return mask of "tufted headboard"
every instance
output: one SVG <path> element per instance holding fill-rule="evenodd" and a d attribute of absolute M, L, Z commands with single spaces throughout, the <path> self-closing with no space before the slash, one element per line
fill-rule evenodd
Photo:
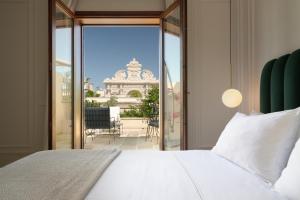
<path fill-rule="evenodd" d="M 272 60 L 267 63 L 264 67 L 261 75 L 260 92 L 260 111 L 263 113 L 268 113 L 297 108 L 300 107 L 300 49 L 292 53 L 293 54 L 288 54 Z"/>

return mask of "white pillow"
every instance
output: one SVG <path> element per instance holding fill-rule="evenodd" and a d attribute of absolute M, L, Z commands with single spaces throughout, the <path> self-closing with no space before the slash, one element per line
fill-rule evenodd
<path fill-rule="evenodd" d="M 297 140 L 299 129 L 299 109 L 260 115 L 249 116 L 239 113 L 238 112 L 226 126 L 219 139 L 212 151 L 221 156 L 237 164 L 243 168 L 263 178 L 268 182 L 274 183 L 279 177 L 282 171 L 286 166 L 290 153 Z"/>
<path fill-rule="evenodd" d="M 283 171 L 281 176 L 276 183 L 274 187 L 276 191 L 285 196 L 289 199 L 292 200 L 300 200 L 300 138 L 292 152 L 288 162 L 287 166 Z"/>

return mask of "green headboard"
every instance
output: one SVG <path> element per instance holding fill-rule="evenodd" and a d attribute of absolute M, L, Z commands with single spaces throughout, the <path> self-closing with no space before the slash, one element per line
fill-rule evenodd
<path fill-rule="evenodd" d="M 300 107 L 300 50 L 298 50 L 290 54 L 282 56 L 280 58 L 269 61 L 264 67 L 262 73 L 261 77 L 260 90 L 260 111 L 263 113 L 268 113 L 297 108 Z"/>

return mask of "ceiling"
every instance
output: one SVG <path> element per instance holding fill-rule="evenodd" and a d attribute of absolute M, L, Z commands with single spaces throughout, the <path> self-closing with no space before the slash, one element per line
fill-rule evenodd
<path fill-rule="evenodd" d="M 176 0 L 62 0 L 71 10 L 75 11 L 161 11 L 165 10 L 165 6 L 166 7 L 175 1 Z"/>

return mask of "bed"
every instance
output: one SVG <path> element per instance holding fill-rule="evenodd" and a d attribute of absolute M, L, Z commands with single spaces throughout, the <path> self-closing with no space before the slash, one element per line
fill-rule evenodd
<path fill-rule="evenodd" d="M 220 157 L 209 151 L 200 151 L 168 152 L 134 151 L 123 151 L 115 161 L 111 165 L 97 182 L 87 196 L 88 200 L 102 199 L 113 200 L 127 199 L 134 200 L 186 200 L 242 200 L 281 200 L 285 199 L 275 192 L 271 190 L 271 186 L 258 177 L 254 176 L 236 165 Z"/>
<path fill-rule="evenodd" d="M 272 185 L 259 176 L 253 174 L 232 162 L 209 151 L 200 150 L 188 151 L 161 152 L 155 151 L 119 151 L 114 149 L 95 151 L 82 150 L 64 151 L 51 151 L 39 152 L 24 158 L 0 169 L 0 199 L 55 199 L 122 200 L 239 200 L 284 200 L 287 199 L 272 189 Z M 263 70 L 261 80 L 261 113 L 267 113 L 300 107 L 300 94 L 299 90 L 300 84 L 300 50 L 293 53 L 268 62 Z"/>
<path fill-rule="evenodd" d="M 119 155 L 117 150 L 107 150 L 98 151 L 82 150 L 65 151 L 63 150 L 38 152 L 13 163 L 0 170 L 0 200 L 22 199 L 26 200 L 45 199 L 54 200 L 58 199 L 117 200 L 160 200 L 228 200 L 284 200 L 284 198 L 270 188 L 272 186 L 259 177 L 252 174 L 238 166 L 218 156 L 212 152 L 203 150 L 166 152 L 150 151 L 122 151 Z"/>

